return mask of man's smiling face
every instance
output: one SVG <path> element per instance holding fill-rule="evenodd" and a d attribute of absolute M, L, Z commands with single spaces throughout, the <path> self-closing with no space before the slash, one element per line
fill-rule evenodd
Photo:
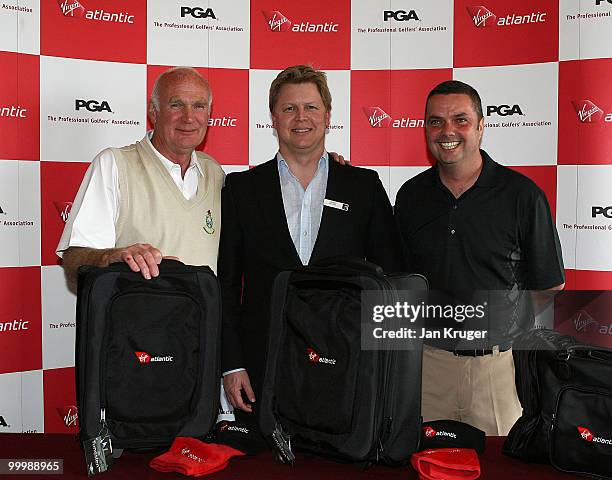
<path fill-rule="evenodd" d="M 451 165 L 463 163 L 470 163 L 479 157 L 479 152 L 484 126 L 484 120 L 479 118 L 470 97 L 465 94 L 453 94 L 443 95 L 433 95 L 427 103 L 425 123 L 426 140 L 430 151 L 440 165 Z"/>
<path fill-rule="evenodd" d="M 316 84 L 308 82 L 295 84 L 290 83 L 283 86 L 280 91 L 272 113 L 273 124 L 278 136 L 281 154 L 302 154 L 316 152 L 323 152 L 326 128 L 329 124 L 330 112 L 325 108 Z"/>

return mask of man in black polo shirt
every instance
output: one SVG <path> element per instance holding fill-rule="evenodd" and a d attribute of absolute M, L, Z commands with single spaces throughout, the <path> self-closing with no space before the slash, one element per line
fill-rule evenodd
<path fill-rule="evenodd" d="M 436 165 L 406 182 L 398 192 L 395 210 L 409 270 L 424 274 L 429 280 L 431 289 L 448 292 L 456 301 L 464 303 L 475 290 L 508 291 L 508 297 L 520 298 L 524 290 L 558 290 L 564 287 L 564 272 L 558 236 L 545 195 L 530 179 L 493 161 L 480 147 L 484 128 L 481 100 L 475 89 L 460 81 L 448 81 L 440 84 L 429 93 L 426 104 L 425 129 L 428 148 L 437 161 Z M 514 381 L 514 366 L 511 353 L 512 328 L 505 318 L 499 320 L 508 334 L 486 350 L 448 351 L 425 346 L 423 357 L 422 413 L 425 421 L 445 418 L 460 420 L 482 429 L 489 435 L 506 435 L 521 412 Z"/>

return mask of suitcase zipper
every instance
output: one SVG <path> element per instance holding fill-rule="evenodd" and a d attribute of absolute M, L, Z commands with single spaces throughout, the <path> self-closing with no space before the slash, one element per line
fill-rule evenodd
<path fill-rule="evenodd" d="M 396 356 L 394 351 L 389 351 L 384 354 L 382 350 L 377 352 L 382 357 L 387 357 L 384 367 L 385 371 L 379 392 L 384 400 L 382 407 L 382 411 L 376 412 L 376 416 L 381 418 L 378 429 L 375 433 L 374 445 L 375 445 L 375 459 L 378 463 L 380 459 L 385 457 L 385 443 L 392 430 L 393 420 L 392 413 L 390 409 L 391 402 L 390 387 L 392 383 L 390 379 L 393 364 Z M 397 293 L 387 278 L 383 275 L 372 274 L 367 272 L 363 274 L 372 279 L 382 287 L 383 296 L 385 302 L 390 301 L 394 303 L 399 300 Z"/>

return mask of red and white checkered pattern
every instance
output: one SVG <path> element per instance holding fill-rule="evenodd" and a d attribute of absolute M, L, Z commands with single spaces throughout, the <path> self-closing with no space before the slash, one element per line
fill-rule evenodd
<path fill-rule="evenodd" d="M 217 158 L 228 173 L 268 161 L 278 148 L 267 106 L 268 86 L 279 70 L 291 64 L 309 63 L 328 72 L 334 109 L 326 146 L 349 157 L 356 164 L 377 170 L 393 202 L 401 183 L 430 166 L 422 125 L 425 95 L 436 84 L 451 77 L 473 84 L 482 95 L 486 124 L 484 146 L 493 158 L 533 178 L 546 193 L 557 219 L 567 273 L 567 289 L 612 289 L 612 65 L 612 0 L 437 0 L 351 0 L 296 2 L 273 0 L 210 0 L 206 2 L 167 0 L 3 0 L 0 11 L 0 297 L 0 432 L 74 432 L 74 296 L 69 293 L 54 251 L 80 180 L 90 160 L 104 147 L 126 145 L 142 137 L 147 129 L 146 103 L 154 78 L 164 69 L 178 64 L 196 66 L 210 81 L 214 94 L 211 126 L 203 148 Z M 578 228 L 593 225 L 604 229 Z"/>

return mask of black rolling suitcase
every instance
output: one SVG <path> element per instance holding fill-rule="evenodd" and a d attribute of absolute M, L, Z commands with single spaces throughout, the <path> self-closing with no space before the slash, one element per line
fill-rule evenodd
<path fill-rule="evenodd" d="M 380 267 L 361 260 L 334 259 L 326 266 L 309 267 L 282 273 L 276 279 L 272 300 L 269 348 L 258 418 L 262 432 L 281 461 L 288 464 L 294 460 L 293 450 L 298 449 L 335 458 L 339 460 L 366 464 L 376 462 L 397 465 L 404 464 L 417 449 L 420 435 L 421 349 L 398 351 L 362 350 L 360 338 L 361 318 L 361 291 L 376 291 L 381 304 L 393 302 L 397 290 L 428 290 L 425 278 L 419 275 L 384 276 Z"/>
<path fill-rule="evenodd" d="M 200 437 L 206 435 L 213 426 L 218 411 L 220 367 L 218 346 L 220 338 L 220 298 L 218 281 L 209 267 L 187 266 L 173 260 L 164 260 L 160 266 L 160 276 L 146 281 L 140 274 L 132 272 L 126 264 L 118 263 L 105 268 L 81 267 L 79 274 L 77 306 L 76 358 L 76 384 L 80 427 L 79 438 L 83 443 L 89 474 L 101 473 L 109 467 L 112 449 L 133 448 L 137 449 L 162 448 L 171 444 L 176 436 Z"/>

